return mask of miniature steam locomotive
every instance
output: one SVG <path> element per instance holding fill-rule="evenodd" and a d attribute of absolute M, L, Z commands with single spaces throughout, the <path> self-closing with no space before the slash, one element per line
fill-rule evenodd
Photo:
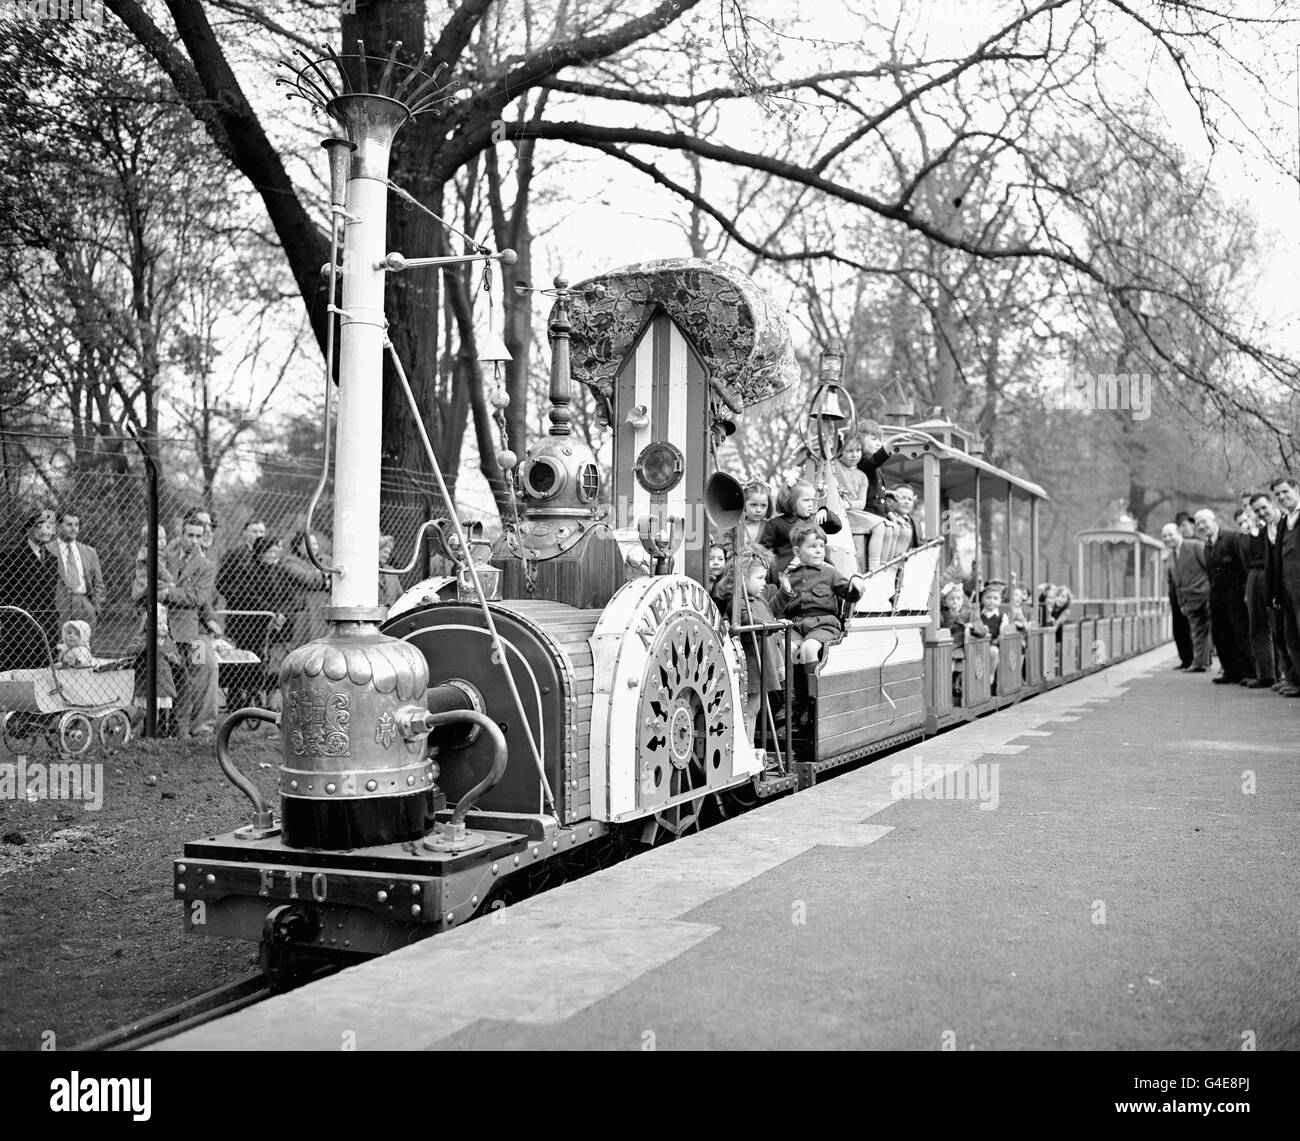
<path fill-rule="evenodd" d="M 800 380 L 783 318 L 746 276 L 725 265 L 680 260 L 635 266 L 569 287 L 558 279 L 549 325 L 552 348 L 550 430 L 518 459 L 520 514 L 488 557 L 460 538 L 460 574 L 413 592 L 420 602 L 379 612 L 373 568 L 378 532 L 378 369 L 384 274 L 416 263 L 384 252 L 383 176 L 390 138 L 412 111 L 401 90 L 355 90 L 341 61 L 341 92 L 322 104 L 348 133 L 329 148 L 337 230 L 344 231 L 335 529 L 334 604 L 330 634 L 293 651 L 281 666 L 282 712 L 238 710 L 218 733 L 218 761 L 254 804 L 253 821 L 242 829 L 190 842 L 174 865 L 174 891 L 192 931 L 260 941 L 265 970 L 283 979 L 314 958 L 376 955 L 465 922 L 545 869 L 593 865 L 614 846 L 653 841 L 694 828 L 702 813 L 808 787 L 828 770 L 882 752 L 1025 696 L 1095 664 L 1073 634 L 1058 649 L 1052 628 L 1003 633 L 995 680 L 988 650 L 972 642 L 960 664 L 939 618 L 939 571 L 951 538 L 934 538 L 872 575 L 810 685 L 811 717 L 803 727 L 787 722 L 779 740 L 757 740 L 743 715 L 746 681 L 737 637 L 705 587 L 709 530 L 735 526 L 740 516 L 740 484 L 719 472 L 717 456 L 746 410 Z M 979 507 L 1001 493 L 1009 562 L 1016 503 L 1027 513 L 1032 568 L 1037 570 L 1040 488 L 985 463 L 955 425 L 934 423 L 888 428 L 897 451 L 893 471 L 922 489 L 925 534 L 938 536 L 947 504 L 960 498 Z M 278 816 L 230 759 L 230 730 L 248 716 L 280 723 L 282 750 Z M 612 487 L 602 487 L 598 458 L 571 430 L 571 383 L 588 386 L 612 432 Z M 1165 616 L 1148 608 L 1085 632 L 1115 658 L 1163 639 Z M 954 706 L 953 670 L 962 673 L 961 706 Z"/>

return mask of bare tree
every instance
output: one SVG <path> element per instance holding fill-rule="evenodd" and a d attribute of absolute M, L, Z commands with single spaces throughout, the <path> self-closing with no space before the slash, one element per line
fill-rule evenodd
<path fill-rule="evenodd" d="M 845 206 L 876 227 L 897 228 L 931 245 L 990 262 L 1040 262 L 1074 289 L 1097 288 L 1135 316 L 1142 306 L 1123 269 L 1073 240 L 1086 192 L 1066 156 L 1051 149 L 1061 123 L 1072 118 L 1109 128 L 1133 120 L 1134 108 L 1118 101 L 1104 79 L 1109 45 L 1122 39 L 1140 45 L 1195 103 L 1207 138 L 1218 144 L 1243 134 L 1230 105 L 1244 85 L 1267 105 L 1270 78 L 1251 71 L 1250 43 L 1291 25 L 1291 18 L 1221 0 L 1042 0 L 993 5 L 979 40 L 955 53 L 909 40 L 905 29 L 859 16 L 855 65 L 796 68 L 779 58 L 787 33 L 733 1 L 660 0 L 627 17 L 623 4 L 571 3 L 512 5 L 463 0 L 438 13 L 420 0 L 359 0 L 344 6 L 339 38 L 350 49 L 359 37 L 377 54 L 395 39 L 408 63 L 428 49 L 431 67 L 470 93 L 404 129 L 395 150 L 392 176 L 438 215 L 450 208 L 454 178 L 503 142 L 529 143 L 531 164 L 539 141 L 585 148 L 616 158 L 690 204 L 757 257 L 828 260 L 867 273 L 893 273 L 898 266 L 863 261 L 832 246 L 801 247 L 765 216 L 732 217 L 720 206 L 741 170 Z M 322 235 L 236 75 L 228 48 L 250 23 L 293 45 L 325 8 L 303 2 L 275 19 L 244 3 L 211 6 L 230 15 L 219 31 L 195 0 L 166 0 L 172 27 L 158 23 L 138 0 L 108 0 L 108 6 L 153 55 L 221 151 L 260 193 L 321 339 L 325 325 L 316 272 L 325 255 Z M 449 456 L 459 408 L 444 409 L 436 398 L 444 332 L 429 282 L 408 274 L 392 282 L 389 306 L 395 344 L 408 365 L 422 413 Z M 1240 329 L 1220 326 L 1193 290 L 1168 295 L 1186 317 L 1289 391 L 1300 385 L 1296 363 Z M 1180 347 L 1139 321 L 1146 350 L 1239 414 L 1269 425 L 1260 409 L 1201 374 Z M 771 115 L 825 114 L 828 130 L 805 132 L 790 149 L 769 148 L 770 132 L 749 130 L 726 110 L 744 103 Z M 384 424 L 395 462 L 416 468 L 422 463 L 406 409 L 388 390 Z M 438 249 L 441 229 L 421 212 L 395 213 L 391 230 L 396 249 Z M 984 173 L 978 202 L 966 197 L 956 214 L 940 192 L 977 166 Z M 678 59 L 689 47 L 717 78 L 706 89 L 682 88 Z M 941 341 L 951 340 L 947 292 L 935 292 Z M 482 372 L 466 360 L 465 377 L 476 409 L 482 396 Z M 1201 76 L 1220 65 L 1234 74 L 1220 92 Z M 684 107 L 720 115 L 706 135 L 707 118 L 673 121 Z M 940 358 L 939 393 L 945 395 L 956 362 Z M 684 155 L 695 165 L 680 176 L 669 168 Z M 518 239 L 521 231 L 497 211 L 505 235 Z M 981 116 L 953 114 L 964 103 L 981 105 Z M 544 39 L 536 34 L 545 15 L 554 31 Z M 1246 141 L 1265 150 L 1274 143 L 1262 135 Z M 1124 176 L 1142 176 L 1131 154 Z M 1109 131 L 1123 153 L 1124 131 Z M 637 108 L 637 123 L 620 112 Z"/>

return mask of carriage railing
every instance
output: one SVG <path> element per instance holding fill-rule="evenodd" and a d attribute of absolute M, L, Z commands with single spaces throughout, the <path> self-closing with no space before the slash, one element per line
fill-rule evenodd
<path fill-rule="evenodd" d="M 736 636 L 748 634 L 756 640 L 755 648 L 759 668 L 760 720 L 759 745 L 766 751 L 779 742 L 783 748 L 776 750 L 782 776 L 787 775 L 793 768 L 792 716 L 792 651 L 791 632 L 794 624 L 787 620 L 778 620 L 771 623 L 759 623 L 731 626 L 731 633 Z M 764 638 L 772 634 L 782 634 L 784 647 L 784 723 L 779 734 L 767 698 L 766 656 L 762 651 Z M 750 726 L 744 726 L 748 734 Z"/>
<path fill-rule="evenodd" d="M 1169 609 L 1169 600 L 1167 595 L 1156 595 L 1122 598 L 1124 599 L 1080 598 L 1073 599 L 1071 604 L 1081 616 L 1087 618 L 1125 616 L 1151 612 L 1164 613 Z"/>

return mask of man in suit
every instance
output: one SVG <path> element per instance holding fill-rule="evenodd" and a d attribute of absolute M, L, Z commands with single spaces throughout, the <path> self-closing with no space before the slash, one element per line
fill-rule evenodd
<path fill-rule="evenodd" d="M 47 549 L 55 528 L 55 516 L 51 510 L 32 512 L 25 521 L 23 538 L 13 547 L 0 552 L 0 604 L 18 607 L 30 614 L 36 625 L 21 615 L 0 611 L 0 669 L 37 669 L 50 667 L 53 647 L 58 643 L 60 627 L 56 600 L 58 581 L 57 564 Z"/>
<path fill-rule="evenodd" d="M 1248 570 L 1245 591 L 1248 620 L 1248 646 L 1255 669 L 1255 680 L 1249 683 L 1249 688 L 1272 688 L 1276 682 L 1271 632 L 1269 622 L 1269 595 L 1266 588 L 1269 541 L 1267 533 L 1253 508 L 1247 505 L 1235 515 Z M 1267 501 L 1268 495 L 1262 492 L 1247 493 L 1248 502 L 1253 502 L 1256 495 L 1262 495 Z"/>
<path fill-rule="evenodd" d="M 1192 668 L 1195 656 L 1193 639 L 1189 622 L 1178 603 L 1174 578 L 1174 563 L 1179 548 L 1170 541 L 1171 530 L 1182 539 L 1193 538 L 1190 527 L 1185 531 L 1181 524 L 1182 519 L 1192 520 L 1183 512 L 1179 512 L 1175 523 L 1166 525 L 1162 530 L 1162 540 L 1173 555 L 1167 565 L 1167 582 L 1173 635 L 1179 658 L 1178 669 L 1186 671 Z"/>
<path fill-rule="evenodd" d="M 1173 612 L 1182 616 L 1187 626 L 1189 650 L 1185 664 L 1178 667 L 1189 672 L 1205 672 L 1210 662 L 1210 587 L 1203 544 L 1198 540 L 1185 538 L 1177 524 L 1166 524 L 1162 530 L 1162 540 L 1171 554 L 1168 569 L 1168 582 Z"/>
<path fill-rule="evenodd" d="M 214 613 L 216 567 L 204 554 L 205 535 L 212 523 L 206 513 L 193 508 L 185 513 L 180 548 L 167 561 L 173 581 L 168 596 L 168 614 L 170 631 L 181 658 L 176 709 L 179 736 L 210 736 L 215 728 L 217 713 L 214 678 L 217 669 L 211 637 L 220 631 Z"/>
<path fill-rule="evenodd" d="M 1198 535 L 1205 543 L 1206 572 L 1209 579 L 1211 629 L 1214 645 L 1224 671 L 1223 676 L 1212 679 L 1215 684 L 1246 684 L 1255 679 L 1255 667 L 1249 651 L 1249 624 L 1245 601 L 1247 570 L 1246 554 L 1240 534 L 1223 531 L 1213 510 L 1203 509 L 1195 514 L 1195 524 Z"/>
<path fill-rule="evenodd" d="M 1281 513 L 1271 557 L 1270 581 L 1273 591 L 1273 603 L 1280 610 L 1287 653 L 1296 676 L 1300 677 L 1300 485 L 1293 476 L 1287 475 L 1274 480 L 1271 487 Z M 1300 685 L 1287 685 L 1278 691 L 1285 697 L 1300 697 Z"/>
<path fill-rule="evenodd" d="M 1263 600 L 1266 627 L 1269 636 L 1271 661 L 1271 673 L 1275 679 L 1272 688 L 1278 691 L 1289 688 L 1300 689 L 1300 679 L 1286 649 L 1284 624 L 1281 610 L 1276 601 L 1276 578 L 1274 565 L 1275 551 L 1282 514 L 1267 491 L 1261 490 L 1252 493 L 1251 510 L 1255 513 L 1258 535 L 1264 549 L 1263 583 L 1261 592 Z"/>
<path fill-rule="evenodd" d="M 55 559 L 59 569 L 58 610 L 62 621 L 79 620 L 87 622 L 93 632 L 105 600 L 105 587 L 99 558 L 95 548 L 78 541 L 79 529 L 79 515 L 65 510 L 58 518 L 58 536 L 47 545 L 47 550 Z"/>

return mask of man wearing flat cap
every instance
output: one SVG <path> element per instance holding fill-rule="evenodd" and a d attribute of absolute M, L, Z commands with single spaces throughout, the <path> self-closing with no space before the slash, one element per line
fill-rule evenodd
<path fill-rule="evenodd" d="M 35 511 L 25 519 L 23 535 L 17 544 L 0 552 L 0 605 L 19 607 L 31 615 L 35 622 L 11 612 L 0 612 L 0 669 L 20 669 L 48 667 L 51 662 L 50 652 L 59 640 L 59 621 L 56 598 L 59 581 L 57 562 L 46 548 L 55 533 L 55 517 L 52 511 Z"/>

